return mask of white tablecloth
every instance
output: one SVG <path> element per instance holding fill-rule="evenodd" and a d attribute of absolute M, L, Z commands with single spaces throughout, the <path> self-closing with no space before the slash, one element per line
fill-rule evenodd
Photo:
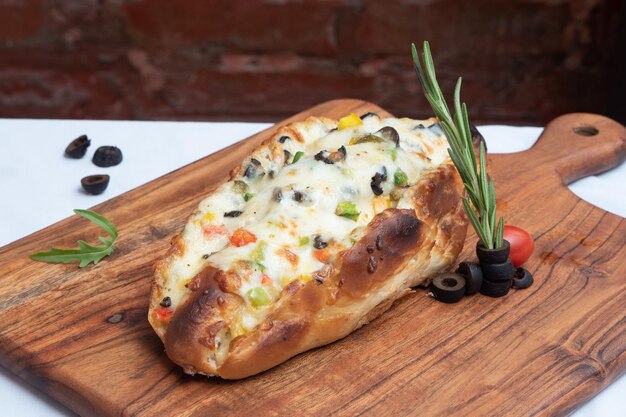
<path fill-rule="evenodd" d="M 0 119 L 0 247 L 71 215 L 74 208 L 87 208 L 109 199 L 227 146 L 269 126 L 262 123 L 141 122 L 114 121 L 20 120 Z M 73 416 L 74 414 L 46 395 L 32 388 L 5 370 L 0 368 L 0 415 L 5 416 Z M 586 178 L 571 185 L 571 190 L 582 198 L 606 210 L 626 217 L 626 163 L 603 175 Z M 499 153 L 520 151 L 531 147 L 543 129 L 531 127 L 482 126 L 480 130 L 486 138 L 490 152 Z M 626 415 L 626 376 L 625 375 L 573 414 L 577 417 L 614 417 Z M 96 148 L 103 145 L 115 145 L 123 149 L 124 163 L 112 168 L 99 168 L 92 164 L 90 158 Z M 80 180 L 83 176 L 105 172 L 111 176 L 111 182 L 105 193 L 99 196 L 89 196 L 80 188 Z M 93 140 L 86 158 L 78 160 L 68 159 L 63 154 L 66 145 L 73 139 L 85 132 Z"/>

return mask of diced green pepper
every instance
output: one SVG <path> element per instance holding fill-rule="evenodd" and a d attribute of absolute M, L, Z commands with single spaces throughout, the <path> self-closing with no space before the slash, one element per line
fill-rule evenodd
<path fill-rule="evenodd" d="M 308 236 L 304 236 L 300 238 L 299 243 L 300 246 L 303 246 L 309 243 L 310 239 Z"/>
<path fill-rule="evenodd" d="M 255 306 L 263 306 L 269 304 L 271 300 L 267 292 L 263 288 L 259 287 L 255 287 L 248 291 L 248 296 L 251 302 Z"/>
<path fill-rule="evenodd" d="M 246 182 L 239 180 L 235 180 L 232 189 L 237 193 L 242 194 L 247 192 L 248 190 L 248 185 Z"/>
<path fill-rule="evenodd" d="M 254 196 L 254 194 L 246 192 L 243 197 L 246 202 L 253 198 Z"/>
<path fill-rule="evenodd" d="M 265 249 L 268 245 L 267 242 L 262 240 L 252 251 L 250 255 L 251 260 L 256 264 L 261 271 L 265 271 L 265 267 L 263 263 L 264 259 L 264 253 Z"/>
<path fill-rule="evenodd" d="M 349 145 L 353 145 L 365 143 L 380 143 L 384 142 L 384 139 L 376 135 L 370 134 L 357 138 L 354 138 L 350 140 Z"/>
<path fill-rule="evenodd" d="M 303 151 L 299 151 L 295 153 L 292 163 L 293 164 L 297 162 L 304 156 L 304 152 Z"/>
<path fill-rule="evenodd" d="M 337 206 L 335 212 L 336 215 L 348 218 L 355 221 L 359 218 L 360 212 L 356 209 L 356 205 L 354 203 L 347 201 L 341 201 Z"/>
<path fill-rule="evenodd" d="M 405 172 L 398 168 L 394 174 L 394 184 L 397 186 L 404 186 L 407 184 L 408 178 Z"/>

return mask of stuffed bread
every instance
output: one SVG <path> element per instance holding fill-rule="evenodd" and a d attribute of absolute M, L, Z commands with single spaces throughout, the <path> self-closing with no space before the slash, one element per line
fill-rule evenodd
<path fill-rule="evenodd" d="M 353 114 L 337 121 L 322 117 L 314 117 L 282 127 L 231 172 L 231 179 L 202 200 L 181 233 L 174 238 L 167 254 L 155 264 L 148 321 L 164 343 L 167 355 L 189 374 L 217 375 L 231 380 L 265 371 L 299 353 L 340 339 L 384 312 L 397 299 L 410 292 L 411 287 L 427 283 L 433 275 L 451 268 L 462 248 L 468 226 L 460 199 L 464 187 L 447 153 L 447 141 L 435 118 L 424 120 L 384 118 L 372 113 L 359 117 Z"/>

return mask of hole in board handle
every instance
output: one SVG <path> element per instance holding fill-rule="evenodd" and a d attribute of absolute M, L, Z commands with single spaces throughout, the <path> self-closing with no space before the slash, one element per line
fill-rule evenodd
<path fill-rule="evenodd" d="M 598 129 L 592 126 L 586 125 L 588 126 L 580 126 L 573 128 L 574 133 L 581 136 L 586 136 L 588 136 L 586 137 L 598 135 L 599 131 Z"/>

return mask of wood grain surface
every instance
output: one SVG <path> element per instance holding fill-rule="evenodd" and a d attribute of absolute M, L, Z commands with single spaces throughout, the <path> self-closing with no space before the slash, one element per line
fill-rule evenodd
<path fill-rule="evenodd" d="M 566 415 L 626 371 L 626 226 L 624 219 L 583 202 L 564 185 L 578 178 L 615 167 L 626 158 L 626 129 L 601 115 L 571 114 L 552 121 L 534 148 L 522 153 L 490 156 L 500 209 L 508 222 L 532 232 L 536 242 L 536 252 L 526 266 L 535 275 L 535 283 L 530 289 L 513 291 L 505 298 L 493 299 L 477 294 L 452 305 L 436 302 L 421 289 L 399 301 L 380 318 L 334 344 L 306 352 L 262 374 L 237 382 L 186 376 L 165 356 L 161 343 L 146 321 L 152 264 L 168 247 L 170 238 L 182 228 L 188 214 L 206 194 L 227 178 L 228 171 L 275 127 L 95 207 L 118 226 L 120 234 L 118 249 L 100 264 L 79 270 L 76 265 L 48 264 L 29 261 L 28 254 L 53 246 L 72 245 L 78 239 L 99 234 L 98 228 L 75 215 L 0 249 L 0 364 L 81 414 L 105 416 L 316 415 L 480 415 L 499 416 Z M 339 100 L 321 104 L 282 123 L 299 120 L 310 114 L 338 117 L 350 112 L 383 111 L 370 103 L 353 100 Z M 470 232 L 462 258 L 474 258 L 475 235 Z"/>

